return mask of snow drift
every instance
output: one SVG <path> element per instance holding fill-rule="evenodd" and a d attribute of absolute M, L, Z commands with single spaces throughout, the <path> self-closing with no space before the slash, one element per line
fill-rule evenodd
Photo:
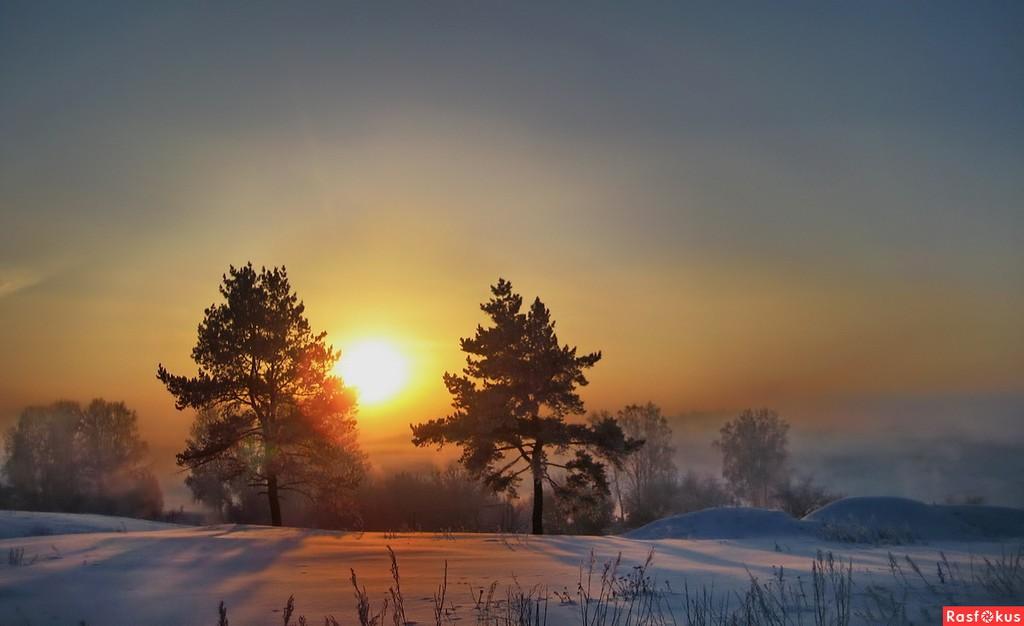
<path fill-rule="evenodd" d="M 821 539 L 860 543 L 909 543 L 919 541 L 972 541 L 1024 537 L 1024 510 L 1005 507 L 974 505 L 931 505 L 910 499 L 895 497 L 848 497 L 827 505 L 798 520 L 781 511 L 742 507 L 720 507 L 666 517 L 624 534 L 629 539 L 742 539 L 817 534 Z"/>
<path fill-rule="evenodd" d="M 944 507 L 925 504 L 911 499 L 895 497 L 848 497 L 829 504 L 806 516 L 804 520 L 822 525 L 825 537 L 856 541 L 885 541 L 897 543 L 926 540 L 966 540 L 978 538 L 979 531 L 955 515 Z"/>
<path fill-rule="evenodd" d="M 983 505 L 948 505 L 939 507 L 946 510 L 973 528 L 984 537 L 993 539 L 1008 538 L 1024 538 L 1024 509 Z"/>
<path fill-rule="evenodd" d="M 94 514 L 78 514 L 0 510 L 0 539 L 37 536 L 105 532 L 130 532 L 164 530 L 181 527 L 178 525 L 131 518 L 109 516 Z"/>
<path fill-rule="evenodd" d="M 783 511 L 743 507 L 718 507 L 663 518 L 624 534 L 625 538 L 646 540 L 659 539 L 734 539 L 799 535 L 812 533 L 814 525 L 795 519 Z"/>
<path fill-rule="evenodd" d="M 894 497 L 849 497 L 832 503 L 806 516 L 804 520 L 821 525 L 826 538 L 837 533 L 853 533 L 848 539 L 856 539 L 858 533 L 866 534 L 865 540 L 933 541 L 938 540 L 965 541 L 1024 537 L 1024 510 L 1005 507 L 977 505 L 930 505 L 910 499 Z"/>

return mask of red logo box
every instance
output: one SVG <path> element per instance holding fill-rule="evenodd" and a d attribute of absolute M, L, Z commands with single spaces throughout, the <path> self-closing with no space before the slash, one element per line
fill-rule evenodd
<path fill-rule="evenodd" d="M 963 624 L 997 625 L 1004 624 L 1024 624 L 1024 606 L 944 606 L 942 610 L 943 626 L 953 626 Z"/>

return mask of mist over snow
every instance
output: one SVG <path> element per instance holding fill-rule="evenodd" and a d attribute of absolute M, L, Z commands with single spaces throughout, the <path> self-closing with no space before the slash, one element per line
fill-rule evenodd
<path fill-rule="evenodd" d="M 1020 452 L 1024 439 L 1024 396 L 1008 394 L 1004 395 L 950 395 L 931 398 L 895 398 L 853 401 L 826 407 L 780 408 L 780 413 L 792 421 L 790 466 L 794 471 L 847 495 L 878 495 L 901 496 L 934 503 L 980 496 L 986 503 L 1010 506 L 1024 506 L 1024 456 Z M 721 424 L 735 416 L 735 412 L 700 412 L 670 417 L 679 468 L 720 475 L 720 457 L 711 445 Z"/>

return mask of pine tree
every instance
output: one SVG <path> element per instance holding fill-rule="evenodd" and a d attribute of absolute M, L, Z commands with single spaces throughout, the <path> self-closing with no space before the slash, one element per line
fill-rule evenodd
<path fill-rule="evenodd" d="M 331 372 L 340 354 L 325 342 L 326 333 L 314 333 L 305 315 L 305 307 L 291 288 L 285 268 L 255 270 L 251 263 L 239 268 L 231 266 L 219 290 L 225 302 L 207 307 L 191 357 L 199 367 L 197 377 L 173 375 L 160 364 L 157 376 L 175 398 L 176 409 L 192 408 L 204 412 L 204 428 L 194 430 L 185 450 L 177 455 L 178 464 L 192 470 L 214 462 L 246 475 L 250 486 L 266 489 L 272 525 L 281 525 L 280 492 L 295 491 L 314 499 L 330 491 L 340 492 L 360 481 L 363 461 L 355 442 L 354 397 Z"/>
<path fill-rule="evenodd" d="M 600 351 L 578 356 L 576 347 L 560 346 L 549 311 L 538 297 L 524 314 L 521 295 L 514 293 L 511 283 L 501 278 L 491 289 L 492 298 L 480 306 L 494 324 L 486 328 L 478 326 L 474 337 L 461 339 L 461 350 L 467 354 L 467 364 L 461 375 L 446 373 L 443 380 L 453 399 L 453 414 L 412 426 L 413 441 L 417 446 L 453 444 L 462 447 L 461 463 L 475 476 L 497 492 L 514 494 L 523 474 L 529 473 L 533 488 L 532 531 L 536 534 L 543 534 L 543 498 L 545 482 L 560 496 L 578 496 L 590 493 L 609 493 L 605 466 L 596 456 L 618 462 L 642 443 L 626 438 L 616 421 L 610 418 L 591 423 L 569 423 L 566 417 L 584 414 L 584 405 L 576 389 L 589 383 L 583 373 L 601 359 Z M 560 477 L 553 474 L 552 468 L 562 469 Z"/>

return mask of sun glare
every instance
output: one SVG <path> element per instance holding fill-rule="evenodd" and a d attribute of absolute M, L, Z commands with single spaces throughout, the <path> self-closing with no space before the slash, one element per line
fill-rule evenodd
<path fill-rule="evenodd" d="M 383 340 L 363 340 L 343 349 L 336 370 L 346 385 L 356 388 L 360 404 L 368 405 L 377 404 L 391 399 L 405 386 L 408 375 L 407 359 L 391 343 Z"/>

